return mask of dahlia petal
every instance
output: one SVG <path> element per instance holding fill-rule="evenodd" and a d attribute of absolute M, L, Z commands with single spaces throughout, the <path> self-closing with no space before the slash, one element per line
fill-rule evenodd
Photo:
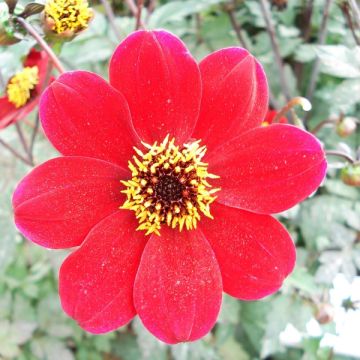
<path fill-rule="evenodd" d="M 114 330 L 130 321 L 136 313 L 133 303 L 133 287 L 142 252 L 145 245 L 145 238 L 144 233 L 135 231 L 137 224 L 135 217 L 128 211 L 120 210 L 103 220 L 90 231 L 81 247 L 67 258 L 61 266 L 59 278 L 59 290 L 62 307 L 67 314 L 78 322 L 81 327 L 92 333 L 98 334 Z"/>
<path fill-rule="evenodd" d="M 65 155 L 73 155 L 93 157 L 113 162 L 125 167 L 133 152 L 132 146 L 137 142 L 131 123 L 129 110 L 126 102 L 122 95 L 98 75 L 84 71 L 75 71 L 63 74 L 49 86 L 42 96 L 40 103 L 40 116 L 45 133 L 56 149 Z"/>
<path fill-rule="evenodd" d="M 0 99 L 0 129 L 5 128 L 10 125 L 25 118 L 28 114 L 32 112 L 39 102 L 39 97 L 37 96 L 23 106 L 19 108 L 17 108 L 5 98 Z"/>
<path fill-rule="evenodd" d="M 210 246 L 202 234 L 198 230 L 181 232 L 164 227 L 161 230 L 161 236 L 152 236 L 145 248 L 135 282 L 134 293 L 134 304 L 140 318 L 147 329 L 155 336 L 167 343 L 172 344 L 187 341 L 193 341 L 200 338 L 209 332 L 215 323 L 220 308 L 222 289 L 221 277 L 218 265 Z"/>
<path fill-rule="evenodd" d="M 203 87 L 203 93 L 199 117 L 193 136 L 197 139 L 202 139 L 208 148 L 209 152 L 226 140 L 236 137 L 241 133 L 250 129 L 261 125 L 268 108 L 268 87 L 265 73 L 261 65 L 247 50 L 240 48 L 227 48 L 215 52 L 204 58 L 199 65 L 202 77 Z"/>
<path fill-rule="evenodd" d="M 181 41 L 173 35 L 165 31 L 137 31 L 125 39 L 117 48 L 111 60 L 110 67 L 110 84 L 123 93 L 128 102 L 132 116 L 134 127 L 142 140 L 151 144 L 156 141 L 161 141 L 168 134 L 176 139 L 178 143 L 182 143 L 190 137 L 197 120 L 201 96 L 201 86 L 200 73 L 197 64 Z"/>
<path fill-rule="evenodd" d="M 257 300 L 278 290 L 286 277 L 293 269 L 295 262 L 295 247 L 286 229 L 275 219 L 268 215 L 260 215 L 214 203 L 211 208 L 214 220 L 204 218 L 200 224 L 202 231 L 210 243 L 218 261 L 222 276 L 224 291 L 230 295 L 243 300 Z"/>
<path fill-rule="evenodd" d="M 0 98 L 0 129 L 2 129 L 6 127 L 12 123 L 17 117 L 19 111 L 13 104 L 9 102 L 7 97 L 5 96 Z"/>
<path fill-rule="evenodd" d="M 218 195 L 218 201 L 226 205 L 259 213 L 271 214 L 283 211 L 302 201 L 318 188 L 325 175 L 327 166 L 324 152 L 319 141 L 311 134 L 294 126 L 282 124 L 274 124 L 267 127 L 262 127 L 251 130 L 237 138 L 219 147 L 206 160 L 209 164 L 209 171 L 214 174 L 219 175 L 220 179 L 213 181 L 214 185 L 222 188 Z"/>
<path fill-rule="evenodd" d="M 30 240 L 42 246 L 49 248 L 66 248 L 80 245 L 88 233 L 99 221 L 118 210 L 119 206 L 124 202 L 124 198 L 120 191 L 120 180 L 129 176 L 127 171 L 116 165 L 100 160 L 82 157 L 64 157 L 50 160 L 37 167 L 20 182 L 13 195 L 13 202 L 15 222 L 19 230 Z"/>

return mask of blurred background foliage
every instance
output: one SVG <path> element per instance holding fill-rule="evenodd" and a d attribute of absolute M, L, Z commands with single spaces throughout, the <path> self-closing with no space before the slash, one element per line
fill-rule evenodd
<path fill-rule="evenodd" d="M 345 166 L 346 159 L 331 157 L 327 179 L 317 193 L 301 204 L 278 216 L 292 234 L 297 246 L 298 256 L 296 268 L 280 292 L 261 301 L 243 302 L 225 296 L 220 317 L 212 333 L 201 341 L 168 347 L 154 338 L 135 320 L 127 327 L 107 335 L 95 336 L 85 333 L 62 312 L 57 293 L 57 274 L 60 263 L 67 253 L 63 251 L 47 251 L 28 242 L 16 231 L 12 221 L 11 194 L 17 182 L 30 168 L 17 160 L 3 147 L 0 151 L 0 359 L 98 360 L 169 359 L 179 360 L 314 359 L 360 359 L 359 339 L 360 329 L 359 303 L 360 299 L 360 188 L 348 186 L 341 181 L 339 169 Z M 271 89 L 273 107 L 280 108 L 292 97 L 302 95 L 311 99 L 314 109 L 308 114 L 296 109 L 297 116 L 304 120 L 307 129 L 312 130 L 325 121 L 326 125 L 315 131 L 327 149 L 340 151 L 355 159 L 359 156 L 360 137 L 359 128 L 349 136 L 343 138 L 331 120 L 346 117 L 360 118 L 360 29 L 348 0 L 293 0 L 255 1 L 195 0 L 173 1 L 145 1 L 141 19 L 148 28 L 166 28 L 181 37 L 198 60 L 213 51 L 226 46 L 246 46 L 264 65 Z M 87 69 L 107 76 L 107 64 L 114 49 L 121 39 L 134 30 L 136 21 L 126 1 L 114 0 L 112 4 L 116 22 L 109 22 L 102 2 L 91 1 L 95 16 L 88 29 L 58 50 L 60 58 L 67 69 Z M 16 70 L 21 69 L 22 59 L 35 42 L 28 36 L 24 41 L 10 47 L 0 47 L 1 72 L 4 84 Z M 57 155 L 40 131 L 34 146 L 34 159 L 37 164 Z M 0 138 L 17 149 L 21 146 L 14 125 L 0 131 Z M 32 135 L 37 114 L 36 110 L 20 125 L 26 136 Z M 40 17 L 34 17 L 29 21 L 40 31 Z M 5 3 L 0 3 L 0 13 L 5 16 Z M 274 27 L 269 29 L 268 19 Z"/>

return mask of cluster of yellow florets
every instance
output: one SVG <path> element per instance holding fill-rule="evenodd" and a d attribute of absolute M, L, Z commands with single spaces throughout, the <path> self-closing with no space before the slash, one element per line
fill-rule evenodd
<path fill-rule="evenodd" d="M 93 16 L 93 12 L 89 7 L 87 0 L 48 0 L 45 5 L 45 16 L 46 20 L 50 27 L 52 31 L 58 34 L 62 34 L 66 32 L 75 33 L 87 28 L 89 22 Z"/>
<path fill-rule="evenodd" d="M 208 164 L 201 161 L 206 151 L 206 146 L 200 146 L 200 140 L 180 147 L 175 145 L 175 139 L 169 140 L 168 135 L 161 144 L 154 143 L 153 145 L 143 144 L 149 151 L 145 154 L 140 150 L 135 148 L 137 155 L 133 157 L 134 162 L 129 162 L 129 168 L 132 174 L 132 179 L 121 182 L 127 187 L 122 192 L 128 197 L 121 208 L 133 210 L 140 224 L 137 230 L 145 230 L 147 235 L 153 233 L 160 235 L 161 224 L 165 224 L 173 228 L 178 227 L 180 231 L 185 227 L 189 230 L 196 228 L 201 213 L 210 218 L 210 204 L 217 198 L 213 195 L 220 189 L 214 188 L 207 182 L 207 178 L 217 178 L 218 176 L 207 173 Z"/>
<path fill-rule="evenodd" d="M 31 97 L 31 92 L 36 86 L 39 82 L 39 71 L 37 65 L 32 67 L 26 67 L 11 78 L 7 86 L 7 94 L 8 100 L 18 108 L 25 105 Z"/>

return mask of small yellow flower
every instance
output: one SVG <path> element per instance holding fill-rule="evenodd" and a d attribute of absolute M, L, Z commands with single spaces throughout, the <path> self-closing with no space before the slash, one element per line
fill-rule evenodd
<path fill-rule="evenodd" d="M 10 79 L 6 90 L 9 102 L 15 105 L 16 108 L 19 108 L 27 103 L 31 96 L 31 92 L 36 86 L 39 82 L 39 71 L 37 65 L 32 67 L 26 67 L 21 71 L 16 74 Z"/>
<path fill-rule="evenodd" d="M 89 6 L 87 0 L 47 0 L 45 6 L 45 21 L 47 26 L 53 32 L 60 35 L 67 34 L 71 36 L 87 28 L 89 22 L 93 16 L 93 11 Z"/>

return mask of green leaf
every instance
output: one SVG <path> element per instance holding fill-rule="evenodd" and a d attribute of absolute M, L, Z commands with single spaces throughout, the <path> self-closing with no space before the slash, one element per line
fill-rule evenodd
<path fill-rule="evenodd" d="M 271 307 L 271 303 L 267 300 L 261 300 L 263 301 L 247 302 L 242 302 L 241 305 L 240 318 L 239 325 L 241 330 L 239 334 L 240 339 L 246 351 L 251 355 L 258 356 L 261 350 L 258 345 L 262 343 L 263 337 L 265 333 L 266 323 L 266 318 L 267 314 Z"/>
<path fill-rule="evenodd" d="M 354 47 L 352 50 L 342 45 L 324 45 L 316 47 L 316 52 L 321 64 L 321 71 L 328 74 L 336 77 L 347 78 L 360 78 L 360 47 Z"/>
<path fill-rule="evenodd" d="M 32 352 L 38 359 L 64 360 L 75 360 L 73 353 L 68 349 L 64 343 L 58 340 L 46 337 L 42 337 L 40 338 L 34 338 L 30 345 Z"/>
<path fill-rule="evenodd" d="M 354 202 L 350 200 L 333 196 L 324 195 L 311 198 L 302 204 L 298 221 L 300 227 L 306 244 L 309 249 L 317 249 L 321 250 L 329 247 L 338 246 L 342 246 L 347 243 L 352 243 L 356 236 L 356 232 L 346 226 L 348 215 L 354 212 Z"/>
<path fill-rule="evenodd" d="M 222 304 L 221 311 L 219 315 L 218 320 L 219 323 L 230 324 L 235 324 L 238 322 L 238 318 L 240 314 L 241 305 L 239 300 L 229 296 L 229 295 L 224 294 Z"/>
<path fill-rule="evenodd" d="M 184 343 L 178 344 L 171 346 L 170 350 L 174 360 L 220 360 L 219 356 L 211 346 L 211 345 L 205 342 L 205 340 L 201 340 L 191 343 Z"/>
<path fill-rule="evenodd" d="M 349 79 L 345 80 L 335 87 L 334 90 L 324 99 L 330 103 L 330 110 L 335 113 L 339 112 L 350 113 L 356 104 L 360 102 L 360 79 Z"/>
<path fill-rule="evenodd" d="M 11 13 L 12 15 L 17 4 L 18 0 L 5 0 L 6 5 L 7 4 L 10 15 Z"/>
<path fill-rule="evenodd" d="M 315 60 L 316 56 L 317 56 L 316 51 L 316 45 L 308 44 L 301 44 L 298 48 L 294 55 L 296 61 L 303 63 L 307 63 L 312 61 Z"/>
<path fill-rule="evenodd" d="M 166 4 L 162 6 L 157 8 L 151 16 L 149 26 L 152 28 L 157 28 L 162 27 L 166 24 L 170 22 L 175 22 L 183 19 L 188 16 L 205 10 L 209 8 L 210 6 L 222 3 L 225 0 L 187 0 L 183 1 L 173 1 Z"/>
<path fill-rule="evenodd" d="M 136 331 L 138 344 L 142 354 L 142 359 L 147 360 L 167 360 L 167 348 L 165 344 L 161 342 L 150 333 L 145 328 L 141 322 L 137 317 L 133 322 L 134 330 Z"/>
<path fill-rule="evenodd" d="M 283 351 L 283 346 L 280 342 L 279 335 L 286 327 L 289 322 L 300 331 L 305 331 L 307 322 L 313 317 L 313 310 L 311 306 L 300 298 L 294 297 L 282 294 L 274 297 L 271 303 L 271 309 L 268 314 L 266 320 L 266 326 L 265 335 L 263 341 L 263 347 L 261 353 L 262 359 L 274 353 Z"/>
<path fill-rule="evenodd" d="M 250 357 L 245 351 L 239 342 L 236 341 L 234 337 L 230 337 L 224 344 L 223 343 L 219 349 L 219 353 L 221 357 L 222 360 L 248 360 L 252 359 Z"/>
<path fill-rule="evenodd" d="M 127 360 L 136 360 L 141 359 L 141 352 L 138 346 L 136 337 L 132 334 L 124 332 L 125 333 L 118 333 L 116 340 L 112 344 L 112 353 L 120 359 Z"/>
<path fill-rule="evenodd" d="M 17 344 L 13 340 L 11 337 L 11 323 L 6 320 L 2 320 L 4 321 L 0 321 L 0 357 L 2 356 L 6 358 L 15 358 L 20 352 L 20 350 Z"/>
<path fill-rule="evenodd" d="M 310 274 L 306 268 L 302 267 L 296 267 L 290 276 L 286 279 L 285 284 L 288 285 L 292 286 L 301 291 L 310 295 L 317 293 L 318 289 L 317 284 L 315 283 L 313 275 Z"/>

